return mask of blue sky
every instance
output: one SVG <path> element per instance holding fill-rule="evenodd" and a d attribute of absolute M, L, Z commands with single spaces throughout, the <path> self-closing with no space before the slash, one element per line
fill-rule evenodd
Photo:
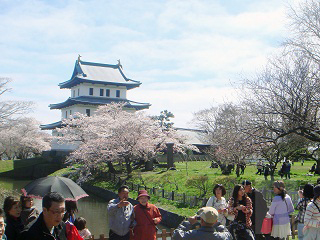
<path fill-rule="evenodd" d="M 276 52 L 284 38 L 288 36 L 287 5 L 300 1 L 285 0 L 133 0 L 50 0 L 46 1 L 26 0 L 0 0 L 0 53 L 0 76 L 12 78 L 12 91 L 1 98 L 5 99 L 34 101 L 36 105 L 35 110 L 31 115 L 42 123 L 51 123 L 60 120 L 60 110 L 49 110 L 48 105 L 66 100 L 71 93 L 67 90 L 60 90 L 57 84 L 70 79 L 77 56 L 81 54 L 84 61 L 114 64 L 120 59 L 127 77 L 143 82 L 141 86 L 128 92 L 128 99 L 140 102 L 148 102 L 152 104 L 148 114 L 154 115 L 167 108 L 175 114 L 175 125 L 182 127 L 191 127 L 192 113 L 221 102 L 237 99 L 230 83 L 239 81 L 242 77 L 251 76 L 265 64 L 267 58 Z"/>

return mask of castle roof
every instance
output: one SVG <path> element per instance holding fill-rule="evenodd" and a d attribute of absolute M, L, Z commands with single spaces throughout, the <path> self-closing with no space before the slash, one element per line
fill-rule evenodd
<path fill-rule="evenodd" d="M 135 110 L 147 109 L 152 105 L 148 103 L 141 103 L 133 101 L 127 99 L 115 98 L 107 98 L 88 96 L 79 96 L 77 97 L 69 97 L 66 101 L 59 103 L 55 104 L 51 104 L 49 105 L 50 109 L 59 109 L 71 106 L 76 104 L 95 105 L 105 105 L 114 102 L 118 103 L 119 102 L 124 102 L 126 103 L 124 107 L 137 109 Z"/>
<path fill-rule="evenodd" d="M 44 124 L 40 125 L 41 130 L 52 130 L 56 128 L 60 128 L 62 124 L 62 121 L 59 121 L 54 123 L 48 124 Z"/>
<path fill-rule="evenodd" d="M 88 62 L 82 61 L 78 59 L 75 64 L 74 70 L 72 76 L 70 80 L 60 83 L 59 85 L 61 89 L 66 88 L 70 88 L 77 85 L 81 83 L 85 83 L 98 84 L 108 85 L 125 86 L 128 90 L 134 88 L 141 86 L 141 82 L 130 79 L 126 77 L 123 71 L 120 63 L 115 65 L 98 63 Z"/>

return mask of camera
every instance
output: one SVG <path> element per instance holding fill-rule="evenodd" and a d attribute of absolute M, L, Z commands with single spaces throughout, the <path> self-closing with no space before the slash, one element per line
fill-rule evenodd
<path fill-rule="evenodd" d="M 201 219 L 200 216 L 197 216 L 196 219 L 199 220 Z"/>

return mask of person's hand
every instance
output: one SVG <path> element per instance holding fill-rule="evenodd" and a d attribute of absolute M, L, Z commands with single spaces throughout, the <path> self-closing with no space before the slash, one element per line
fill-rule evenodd
<path fill-rule="evenodd" d="M 117 204 L 118 208 L 124 207 L 129 205 L 129 202 L 124 199 L 123 199 Z"/>
<path fill-rule="evenodd" d="M 238 210 L 242 210 L 243 205 L 240 205 L 235 208 Z"/>
<path fill-rule="evenodd" d="M 248 213 L 250 211 L 244 206 L 242 206 L 242 212 L 244 213 Z"/>
<path fill-rule="evenodd" d="M 194 224 L 197 222 L 197 216 L 191 216 L 193 217 L 189 217 L 188 220 L 190 223 L 191 224 L 193 225 Z"/>
<path fill-rule="evenodd" d="M 154 223 L 157 224 L 157 219 L 155 218 L 153 218 Z"/>

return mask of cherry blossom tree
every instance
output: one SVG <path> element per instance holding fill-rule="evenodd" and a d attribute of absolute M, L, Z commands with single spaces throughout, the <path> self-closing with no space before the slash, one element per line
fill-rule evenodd
<path fill-rule="evenodd" d="M 99 107 L 93 116 L 89 117 L 78 113 L 63 121 L 63 127 L 58 130 L 63 136 L 59 137 L 59 142 L 75 144 L 80 146 L 68 157 L 67 161 L 71 163 L 81 163 L 81 177 L 79 181 L 83 181 L 87 179 L 93 174 L 98 171 L 102 163 L 106 163 L 109 167 L 109 171 L 112 171 L 114 162 L 125 164 L 128 176 L 132 171 L 132 163 L 136 161 L 147 161 L 155 157 L 158 151 L 165 149 L 167 142 L 173 142 L 175 152 L 185 152 L 186 146 L 194 150 L 195 147 L 184 144 L 184 139 L 172 129 L 164 129 L 159 126 L 158 122 L 146 116 L 141 112 L 131 112 L 123 110 L 125 104 L 117 103 L 113 103 L 108 105 Z"/>
<path fill-rule="evenodd" d="M 7 159 L 23 159 L 35 156 L 41 154 L 41 152 L 50 148 L 50 142 L 51 136 L 46 133 L 41 131 L 39 127 L 39 122 L 32 118 L 22 118 L 15 121 L 14 124 L 7 124 L 0 128 L 0 156 Z"/>
<path fill-rule="evenodd" d="M 10 101 L 8 100 L 4 101 L 0 99 L 0 128 L 3 127 L 16 119 L 18 118 L 16 117 L 22 116 L 26 113 L 30 112 L 31 108 L 33 104 L 32 102 L 20 101 Z M 0 77 L 0 97 L 7 92 L 11 90 L 8 86 L 12 79 Z"/>
<path fill-rule="evenodd" d="M 238 171 L 241 164 L 244 164 L 245 159 L 249 157 L 254 151 L 255 146 L 254 145 L 252 139 L 248 133 L 251 130 L 247 124 L 249 116 L 245 108 L 241 107 L 241 105 L 236 105 L 232 103 L 225 103 L 211 108 L 202 110 L 194 114 L 194 121 L 200 129 L 206 130 L 207 134 L 203 135 L 205 142 L 210 143 L 213 147 L 209 150 L 209 154 L 211 155 L 221 163 L 228 165 L 229 164 L 236 164 Z M 240 172 L 236 171 L 237 175 L 240 176 Z"/>

